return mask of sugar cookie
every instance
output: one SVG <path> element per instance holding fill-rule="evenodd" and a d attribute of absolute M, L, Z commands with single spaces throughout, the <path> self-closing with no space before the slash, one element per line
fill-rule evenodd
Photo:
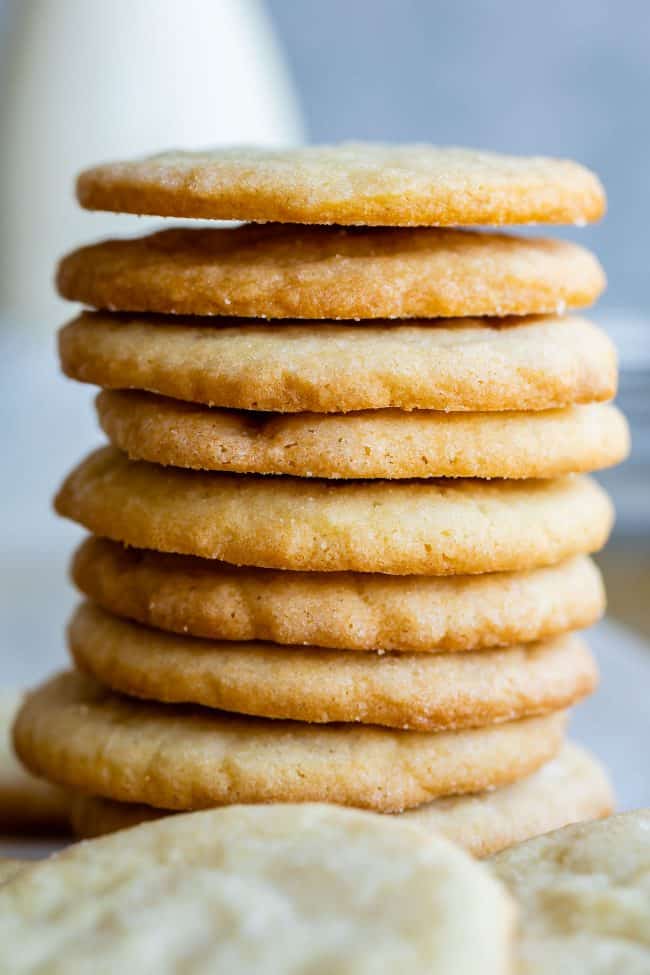
<path fill-rule="evenodd" d="M 480 412 L 538 410 L 612 399 L 618 386 L 615 348 L 603 331 L 581 318 L 473 319 L 364 324 L 272 322 L 113 315 L 99 312 L 83 314 L 63 328 L 58 339 L 62 370 L 71 378 L 109 388 L 147 390 L 181 400 L 237 409 L 285 412 L 343 413 L 358 410 L 390 408 Z"/>
<path fill-rule="evenodd" d="M 173 817 L 123 834 L 77 845 L 17 876 L 0 890 L 0 969 L 18 975 L 39 971 L 75 973 L 119 972 L 126 975 L 154 972 L 164 975 L 221 973 L 283 975 L 322 971 L 365 975 L 395 968 L 417 975 L 471 975 L 478 970 L 489 975 L 508 975 L 513 947 L 514 910 L 504 890 L 488 870 L 440 836 L 425 833 L 389 817 L 316 805 L 239 807 Z"/>
<path fill-rule="evenodd" d="M 497 225 L 531 223 L 582 223 L 600 218 L 605 210 L 605 193 L 596 175 L 573 161 L 540 157 L 519 157 L 472 149 L 415 144 L 399 146 L 379 143 L 347 142 L 336 145 L 318 145 L 287 149 L 274 149 L 243 146 L 191 152 L 171 151 L 141 159 L 97 166 L 82 173 L 77 182 L 78 201 L 86 208 L 164 216 L 350 225 Z"/>
<path fill-rule="evenodd" d="M 603 817 L 612 813 L 613 799 L 611 786 L 603 769 L 596 759 L 578 745 L 566 743 L 557 757 L 529 776 L 509 785 L 474 795 L 442 798 L 397 815 L 405 821 L 442 834 L 478 857 L 487 856 L 516 843 L 578 821 Z M 76 792 L 71 798 L 70 809 L 72 827 L 78 838 L 92 838 L 165 816 L 171 813 L 149 806 L 121 803 Z"/>
<path fill-rule="evenodd" d="M 318 723 L 349 722 L 431 731 L 479 727 L 567 708 L 595 689 L 597 678 L 596 664 L 582 641 L 574 635 L 508 649 L 458 654 L 399 654 L 355 653 L 311 647 L 284 647 L 267 643 L 223 643 L 164 633 L 117 618 L 86 602 L 74 614 L 68 633 L 70 651 L 77 667 L 118 692 L 159 702 L 190 703 L 247 715 Z"/>
<path fill-rule="evenodd" d="M 90 537 L 81 545 L 73 560 L 72 577 L 78 588 L 101 606 L 116 614 L 164 630 L 217 640 L 260 640 L 283 644 L 303 644 L 354 650 L 390 650 L 428 652 L 475 650 L 542 639 L 595 623 L 605 608 L 605 593 L 596 563 L 581 555 L 554 566 L 520 572 L 441 577 L 389 576 L 380 574 L 293 572 L 243 568 L 198 558 L 127 548 L 108 540 Z"/>
<path fill-rule="evenodd" d="M 11 742 L 11 727 L 22 700 L 22 693 L 15 689 L 6 688 L 0 690 L 0 832 L 54 834 L 68 829 L 68 808 L 67 797 L 62 790 L 31 775 L 23 768 L 14 754 Z M 0 862 L 0 881 L 4 872 Z"/>
<path fill-rule="evenodd" d="M 242 226 L 232 229 L 168 229 L 142 238 L 105 241 L 79 249 L 62 260 L 56 280 L 62 297 L 98 308 L 120 311 L 194 315 L 226 315 L 259 318 L 344 319 L 417 318 L 552 313 L 591 304 L 604 288 L 604 274 L 596 258 L 578 245 L 555 240 L 437 229 L 396 230 L 308 227 L 276 224 Z"/>
<path fill-rule="evenodd" d="M 449 575 L 534 568 L 602 547 L 610 531 L 613 514 L 609 498 L 595 482 L 581 474 L 545 481 L 493 481 L 465 480 L 340 482 L 269 478 L 178 470 L 130 460 L 110 446 L 92 453 L 69 475 L 56 497 L 56 511 L 84 525 L 93 533 L 137 547 L 223 560 L 231 563 L 296 570 L 382 572 L 392 574 Z"/>
<path fill-rule="evenodd" d="M 591 404 L 544 411 L 485 413 L 452 413 L 387 409 L 344 414 L 270 414 L 209 408 L 136 391 L 103 390 L 96 399 L 100 422 L 111 442 L 133 458 L 169 466 L 243 473 L 278 474 L 335 479 L 462 477 L 497 478 L 539 478 L 597 469 L 621 462 L 629 452 L 629 432 L 624 416 L 611 404 Z"/>
<path fill-rule="evenodd" d="M 146 703 L 119 696 L 77 672 L 61 674 L 31 694 L 20 712 L 16 727 L 16 743 L 20 756 L 33 772 L 72 788 L 113 799 L 181 810 L 241 802 L 324 801 L 394 813 L 444 795 L 474 792 L 511 782 L 531 773 L 560 751 L 566 720 L 564 712 L 465 731 L 429 733 L 355 725 L 319 725 L 232 716 L 202 708 Z"/>
<path fill-rule="evenodd" d="M 498 855 L 491 864 L 497 876 L 504 881 L 520 904 L 519 971 L 532 975 L 553 972 L 561 975 L 578 972 L 593 975 L 622 972 L 638 975 L 650 971 L 650 941 L 648 924 L 650 905 L 650 810 L 645 809 L 609 818 L 600 822 L 575 825 L 532 840 Z"/>

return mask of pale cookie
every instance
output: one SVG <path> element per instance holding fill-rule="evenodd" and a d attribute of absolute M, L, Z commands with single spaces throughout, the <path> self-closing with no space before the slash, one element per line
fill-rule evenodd
<path fill-rule="evenodd" d="M 0 857 L 0 887 L 25 867 L 26 861 L 14 859 L 9 859 L 4 857 Z M 72 818 L 72 813 L 70 810 L 70 815 Z"/>
<path fill-rule="evenodd" d="M 281 644 L 304 644 L 352 650 L 387 650 L 429 652 L 474 650 L 533 641 L 591 625 L 602 615 L 606 598 L 597 565 L 582 555 L 556 565 L 524 572 L 438 577 L 345 573 L 305 573 L 243 568 L 196 558 L 126 548 L 116 543 L 91 537 L 82 544 L 73 559 L 72 576 L 77 588 L 107 610 L 159 629 L 217 640 L 261 640 Z"/>
<path fill-rule="evenodd" d="M 313 725 L 233 716 L 196 707 L 150 704 L 120 696 L 75 671 L 54 678 L 31 694 L 18 717 L 14 739 L 21 758 L 33 771 L 67 787 L 126 802 L 142 803 L 168 809 L 186 810 L 239 802 L 324 801 L 394 813 L 444 795 L 474 792 L 512 782 L 534 771 L 560 751 L 567 716 L 560 713 L 465 731 L 429 733 L 356 725 Z"/>
<path fill-rule="evenodd" d="M 332 319 L 417 318 L 554 313 L 591 304 L 605 287 L 604 273 L 594 255 L 574 244 L 554 240 L 436 229 L 397 230 L 312 227 L 244 225 L 233 229 L 169 229 L 138 239 L 109 240 L 79 249 L 61 261 L 56 279 L 61 296 L 99 308 L 119 311 L 274 318 Z"/>
<path fill-rule="evenodd" d="M 68 377 L 110 388 L 135 388 L 205 405 L 264 411 L 337 413 L 389 407 L 457 411 L 540 410 L 611 399 L 617 390 L 616 350 L 603 331 L 581 318 L 472 319 L 353 325 L 323 322 L 311 323 L 154 318 L 84 313 L 60 331 L 59 346 L 62 369 Z"/>
<path fill-rule="evenodd" d="M 605 193 L 596 175 L 573 161 L 540 157 L 518 157 L 471 149 L 418 144 L 347 143 L 279 149 L 239 146 L 194 152 L 172 151 L 142 159 L 101 165 L 83 172 L 76 183 L 79 202 L 88 209 L 183 217 L 328 224 L 403 226 L 432 225 L 497 225 L 531 223 L 581 224 L 600 218 L 605 210 Z"/>
<path fill-rule="evenodd" d="M 575 825 L 525 843 L 497 856 L 491 864 L 497 876 L 504 881 L 520 904 L 522 914 L 520 927 L 518 972 L 522 975 L 584 975 L 611 975 L 618 972 L 627 975 L 646 975 L 650 970 L 650 810 L 646 809 L 613 817 L 597 823 Z"/>
<path fill-rule="evenodd" d="M 68 828 L 68 810 L 67 797 L 62 790 L 31 775 L 23 768 L 14 754 L 11 742 L 11 726 L 22 701 L 23 694 L 15 689 L 1 689 L 0 694 L 0 832 L 53 834 Z M 0 881 L 2 877 L 2 865 L 0 861 Z"/>
<path fill-rule="evenodd" d="M 13 975 L 34 975 L 38 972 L 84 975 L 100 973 L 179 975 L 297 975 L 335 973 L 366 975 L 398 970 L 414 975 L 508 975 L 514 947 L 514 908 L 504 889 L 487 870 L 441 836 L 430 835 L 392 818 L 318 805 L 238 807 L 173 817 L 117 836 L 75 846 L 18 877 L 0 892 L 0 969 Z"/>
<path fill-rule="evenodd" d="M 629 452 L 629 432 L 624 416 L 610 404 L 592 404 L 538 412 L 452 413 L 387 409 L 344 414 L 278 414 L 239 412 L 200 406 L 136 391 L 103 390 L 96 400 L 101 426 L 113 444 L 128 453 L 130 457 L 169 466 L 234 472 L 322 477 L 327 479 L 465 477 L 494 478 L 537 478 L 598 469 L 621 462 Z"/>
<path fill-rule="evenodd" d="M 613 516 L 611 501 L 596 482 L 583 475 L 540 481 L 493 481 L 467 480 L 339 482 L 232 475 L 178 470 L 129 460 L 120 452 L 109 446 L 92 453 L 67 477 L 54 502 L 58 513 L 75 520 L 95 534 L 138 547 L 262 567 L 299 570 L 381 572 L 391 574 L 456 575 L 534 568 L 602 547 L 609 533 Z"/>
<path fill-rule="evenodd" d="M 118 692 L 145 699 L 173 703 L 190 703 L 247 715 L 318 723 L 353 722 L 424 731 L 437 731 L 484 726 L 567 708 L 594 690 L 598 679 L 595 662 L 583 642 L 574 635 L 507 649 L 458 654 L 352 653 L 342 650 L 282 646 L 266 643 L 223 643 L 164 633 L 116 617 L 87 602 L 75 612 L 68 631 L 69 648 L 77 667 Z"/>
<path fill-rule="evenodd" d="M 603 768 L 594 757 L 575 744 L 566 743 L 557 757 L 526 778 L 495 790 L 472 795 L 442 798 L 397 815 L 403 820 L 443 835 L 478 857 L 487 856 L 513 844 L 574 822 L 601 817 L 612 813 L 613 799 L 611 787 Z M 167 811 L 143 805 L 121 803 L 75 792 L 70 799 L 70 814 L 73 831 L 78 838 L 92 838 L 169 815 Z"/>
<path fill-rule="evenodd" d="M 557 757 L 530 776 L 502 788 L 474 795 L 442 798 L 402 814 L 407 820 L 427 829 L 441 833 L 476 856 L 483 857 L 530 838 L 578 821 L 600 818 L 612 814 L 614 803 L 612 788 L 604 769 L 592 755 L 575 744 L 567 743 Z"/>

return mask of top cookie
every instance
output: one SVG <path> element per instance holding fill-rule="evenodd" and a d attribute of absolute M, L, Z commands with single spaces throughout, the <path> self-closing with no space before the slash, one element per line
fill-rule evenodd
<path fill-rule="evenodd" d="M 596 258 L 577 244 L 545 239 L 441 229 L 332 228 L 274 224 L 263 226 L 251 224 L 234 228 L 165 230 L 142 238 L 104 241 L 78 250 L 65 257 L 58 269 L 57 284 L 61 296 L 100 308 L 120 311 L 275 318 L 346 319 L 481 316 L 498 316 L 559 312 L 593 303 L 604 287 L 604 275 Z"/>
<path fill-rule="evenodd" d="M 350 142 L 332 146 L 311 146 L 280 150 L 240 146 L 199 152 L 171 151 L 143 159 L 102 165 L 83 172 L 76 183 L 79 202 L 87 209 L 197 218 L 381 226 L 513 225 L 530 223 L 580 224 L 600 218 L 605 210 L 605 192 L 596 176 L 578 163 L 541 157 L 517 157 L 463 148 Z"/>

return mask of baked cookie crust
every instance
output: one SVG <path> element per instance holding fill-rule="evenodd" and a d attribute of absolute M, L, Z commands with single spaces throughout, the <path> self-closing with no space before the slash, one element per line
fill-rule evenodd
<path fill-rule="evenodd" d="M 98 308 L 119 311 L 210 316 L 217 315 L 259 318 L 326 319 L 392 319 L 556 313 L 592 304 L 605 287 L 605 275 L 596 258 L 578 245 L 555 240 L 440 229 L 335 228 L 272 224 L 210 229 L 168 229 L 137 239 L 114 239 L 83 247 L 62 259 L 56 281 L 62 297 Z"/>
<path fill-rule="evenodd" d="M 234 564 L 293 570 L 379 572 L 397 575 L 452 575 L 528 569 L 556 563 L 573 555 L 598 550 L 608 538 L 614 514 L 610 500 L 597 483 L 584 475 L 541 481 L 484 481 L 468 479 L 388 482 L 336 482 L 289 478 L 271 478 L 178 470 L 130 460 L 115 448 L 107 447 L 90 454 L 67 478 L 55 499 L 56 510 L 96 534 L 138 548 L 217 559 Z"/>
<path fill-rule="evenodd" d="M 436 734 L 357 725 L 318 725 L 234 716 L 202 708 L 146 703 L 115 694 L 84 675 L 72 672 L 57 676 L 31 694 L 19 714 L 13 735 L 20 758 L 33 772 L 65 786 L 120 801 L 142 803 L 167 809 L 188 810 L 233 803 L 301 802 L 322 801 L 395 813 L 444 795 L 474 792 L 512 782 L 534 771 L 560 751 L 567 717 L 563 712 L 477 729 Z"/>
<path fill-rule="evenodd" d="M 611 785 L 601 764 L 588 752 L 574 743 L 566 742 L 558 756 L 531 775 L 509 785 L 474 795 L 442 798 L 399 814 L 404 821 L 441 834 L 464 848 L 474 856 L 485 857 L 515 844 L 574 822 L 597 819 L 611 814 L 614 802 Z M 166 816 L 171 812 L 142 805 L 121 803 L 75 792 L 71 797 L 71 822 L 74 833 L 80 839 L 93 838 Z"/>
<path fill-rule="evenodd" d="M 71 378 L 113 389 L 142 389 L 185 401 L 246 410 L 330 413 L 389 408 L 479 412 L 509 410 L 541 410 L 612 399 L 617 389 L 617 362 L 614 347 L 603 331 L 581 318 L 419 320 L 405 324 L 378 322 L 364 324 L 272 322 L 113 315 L 99 312 L 83 314 L 60 331 L 59 348 L 62 370 Z"/>
<path fill-rule="evenodd" d="M 599 469 L 621 462 L 629 452 L 629 430 L 623 414 L 612 404 L 590 404 L 557 410 L 491 413 L 446 413 L 439 411 L 405 411 L 390 409 L 344 414 L 267 414 L 209 408 L 135 391 L 102 390 L 96 402 L 100 424 L 111 442 L 132 458 L 169 466 L 240 473 L 279 474 L 330 479 L 465 477 L 518 479 L 548 477 Z"/>
<path fill-rule="evenodd" d="M 439 577 L 349 573 L 290 572 L 238 567 L 209 560 L 129 548 L 105 539 L 89 537 L 76 552 L 71 569 L 72 579 L 81 592 L 111 613 L 162 630 L 215 640 L 244 641 L 260 640 L 280 644 L 312 645 L 358 651 L 383 650 L 434 653 L 479 650 L 548 638 L 595 623 L 605 609 L 605 595 L 601 576 L 593 560 L 580 555 L 557 565 L 521 572 Z"/>
<path fill-rule="evenodd" d="M 320 145 L 289 149 L 269 149 L 244 146 L 198 152 L 170 151 L 138 160 L 109 163 L 84 171 L 77 180 L 77 198 L 84 208 L 164 216 L 347 225 L 424 226 L 500 225 L 533 223 L 580 224 L 601 218 L 605 208 L 605 193 L 596 175 L 575 162 L 542 157 L 518 157 L 471 149 L 415 144 L 398 146 L 379 143 L 348 142 L 337 145 Z"/>
<path fill-rule="evenodd" d="M 113 690 L 138 698 L 168 703 L 190 703 L 241 714 L 322 724 L 351 722 L 425 731 L 441 731 L 484 726 L 568 708 L 596 688 L 597 666 L 582 640 L 572 635 L 530 645 L 476 653 L 450 654 L 359 653 L 310 647 L 286 647 L 265 643 L 223 643 L 164 633 L 113 616 L 87 602 L 76 611 L 68 630 L 68 645 L 76 666 Z"/>

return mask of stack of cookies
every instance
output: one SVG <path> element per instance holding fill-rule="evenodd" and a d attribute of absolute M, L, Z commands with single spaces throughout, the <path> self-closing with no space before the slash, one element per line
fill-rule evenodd
<path fill-rule="evenodd" d="M 611 403 L 617 380 L 615 351 L 601 329 L 570 312 L 595 301 L 605 282 L 597 259 L 573 243 L 457 228 L 530 223 L 582 223 L 601 216 L 605 196 L 595 176 L 574 163 L 420 146 L 351 145 L 283 152 L 242 150 L 171 154 L 95 168 L 79 177 L 78 200 L 87 208 L 166 216 L 256 221 L 236 227 L 170 229 L 139 239 L 109 240 L 65 257 L 57 277 L 61 295 L 91 307 L 62 330 L 59 349 L 65 375 L 102 387 L 96 409 L 110 445 L 91 455 L 68 477 L 56 500 L 57 511 L 92 532 L 73 558 L 73 580 L 87 599 L 69 625 L 69 647 L 76 667 L 31 694 L 15 725 L 16 750 L 30 770 L 77 792 L 73 811 L 79 833 L 89 835 L 169 812 L 236 803 L 322 801 L 393 813 L 441 830 L 479 854 L 611 808 L 610 786 L 594 758 L 565 741 L 566 709 L 595 689 L 595 660 L 575 630 L 595 622 L 604 608 L 603 584 L 589 554 L 604 545 L 612 525 L 612 504 L 587 472 L 619 462 L 629 447 L 625 420 Z"/>

